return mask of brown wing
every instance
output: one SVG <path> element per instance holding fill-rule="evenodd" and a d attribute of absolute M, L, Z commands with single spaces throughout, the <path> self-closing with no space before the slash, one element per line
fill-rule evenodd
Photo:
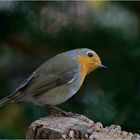
<path fill-rule="evenodd" d="M 62 74 L 55 75 L 51 74 L 47 75 L 42 74 L 38 76 L 35 75 L 31 78 L 25 81 L 26 82 L 22 84 L 17 90 L 17 92 L 21 92 L 20 96 L 19 96 L 14 100 L 20 100 L 22 98 L 29 96 L 37 96 L 53 88 L 60 86 L 64 84 L 67 84 L 76 77 L 77 73 L 77 71 L 73 70 L 69 70 L 71 71 L 60 73 Z"/>
<path fill-rule="evenodd" d="M 51 89 L 59 86 L 65 84 L 69 83 L 69 81 L 71 81 L 76 75 L 76 73 L 74 72 L 69 72 L 65 73 L 61 74 L 63 75 L 56 76 L 56 75 L 54 76 L 50 74 L 50 75 L 42 77 L 43 76 L 37 77 L 31 81 L 29 85 L 26 89 L 25 92 L 27 92 L 27 94 L 29 93 L 30 95 L 35 96 L 40 95 L 40 94 L 45 92 Z"/>
<path fill-rule="evenodd" d="M 47 91 L 51 89 L 67 83 L 73 79 L 77 74 L 79 71 L 79 63 L 78 63 L 73 59 L 70 57 L 65 53 L 58 56 L 56 56 L 51 59 L 47 61 L 36 70 L 32 75 L 17 88 L 16 92 L 21 92 L 21 95 L 16 98 L 17 100 L 20 99 L 25 96 L 36 96 Z M 64 56 L 65 54 L 66 56 L 66 57 Z"/>

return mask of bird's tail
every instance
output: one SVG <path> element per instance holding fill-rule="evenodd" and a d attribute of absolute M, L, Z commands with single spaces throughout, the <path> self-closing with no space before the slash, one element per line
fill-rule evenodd
<path fill-rule="evenodd" d="M 19 94 L 19 92 L 15 92 L 17 93 L 14 93 L 0 100 L 0 107 L 12 102 L 16 99 Z"/>

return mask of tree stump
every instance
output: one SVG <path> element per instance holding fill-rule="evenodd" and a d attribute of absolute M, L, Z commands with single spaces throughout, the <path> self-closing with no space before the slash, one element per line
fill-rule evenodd
<path fill-rule="evenodd" d="M 103 140 L 140 140 L 140 135 L 136 134 L 132 134 L 131 132 L 122 131 L 120 126 L 116 125 L 112 125 L 104 128 L 102 124 L 99 122 L 95 123 L 91 120 L 85 117 L 86 116 L 79 115 L 81 116 L 73 117 L 61 117 L 49 116 L 44 118 L 40 118 L 40 119 L 32 123 L 29 127 L 26 135 L 26 139 L 84 139 Z"/>

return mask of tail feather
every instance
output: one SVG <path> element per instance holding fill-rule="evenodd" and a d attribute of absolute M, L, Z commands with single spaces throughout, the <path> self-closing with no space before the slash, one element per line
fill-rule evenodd
<path fill-rule="evenodd" d="M 0 100 L 0 107 L 5 105 L 15 100 L 19 94 L 19 92 L 12 94 Z"/>

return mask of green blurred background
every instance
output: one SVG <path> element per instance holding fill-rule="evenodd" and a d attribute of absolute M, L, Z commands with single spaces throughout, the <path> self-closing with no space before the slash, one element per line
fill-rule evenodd
<path fill-rule="evenodd" d="M 104 126 L 106 125 L 117 124 L 122 126 L 123 130 L 139 133 L 140 127 L 140 2 L 98 2 L 92 1 L 70 2 L 66 1 L 58 2 L 27 2 L 5 1 L 1 1 L 0 4 L 0 99 L 12 93 L 17 86 L 43 62 L 48 58 L 53 56 L 61 52 L 77 48 L 89 48 L 95 50 L 101 57 L 103 64 L 107 66 L 108 70 L 98 69 L 87 77 L 85 83 L 78 93 L 68 101 L 58 106 L 63 109 L 85 115 L 93 120 L 102 122 Z M 1 108 L 0 109 L 0 138 L 25 138 L 26 131 L 31 122 L 39 118 L 47 115 L 47 108 L 42 108 L 30 103 L 13 103 Z"/>

